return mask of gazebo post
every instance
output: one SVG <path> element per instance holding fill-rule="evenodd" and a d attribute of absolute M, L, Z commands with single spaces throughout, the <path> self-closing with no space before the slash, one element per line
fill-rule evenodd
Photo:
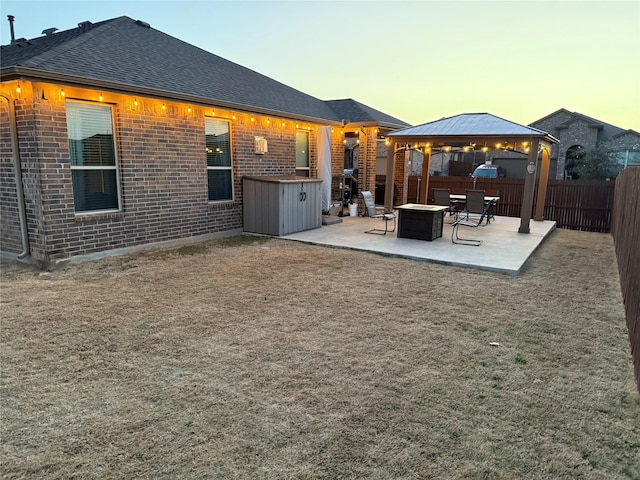
<path fill-rule="evenodd" d="M 385 212 L 391 212 L 393 208 L 394 173 L 395 167 L 394 163 L 395 159 L 395 150 L 396 142 L 392 139 L 388 149 L 385 182 L 385 198 L 384 202 Z"/>
<path fill-rule="evenodd" d="M 534 221 L 544 221 L 544 209 L 546 201 L 546 195 L 550 165 L 549 150 L 549 146 L 543 143 L 541 166 L 538 188 L 538 199 L 535 210 L 534 217 Z"/>
<path fill-rule="evenodd" d="M 428 202 L 428 186 L 429 182 L 430 162 L 430 148 L 426 145 L 423 155 L 422 172 L 420 188 L 419 197 L 421 203 L 426 205 Z"/>
<path fill-rule="evenodd" d="M 524 189 L 522 198 L 521 213 L 521 221 L 518 233 L 530 233 L 530 224 L 535 186 L 535 177 L 537 162 L 539 142 L 539 138 L 535 137 L 532 140 L 528 156 Z"/>

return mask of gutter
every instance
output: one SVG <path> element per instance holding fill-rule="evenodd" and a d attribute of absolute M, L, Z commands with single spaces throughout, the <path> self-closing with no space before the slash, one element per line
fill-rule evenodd
<path fill-rule="evenodd" d="M 9 120 L 11 132 L 12 154 L 12 159 L 14 166 L 14 171 L 21 232 L 22 246 L 22 250 L 17 256 L 18 259 L 23 259 L 29 255 L 30 249 L 29 244 L 25 202 L 22 179 L 22 173 L 20 161 L 17 125 L 14 101 L 8 97 L 0 94 L 1 97 L 7 100 L 9 108 Z"/>

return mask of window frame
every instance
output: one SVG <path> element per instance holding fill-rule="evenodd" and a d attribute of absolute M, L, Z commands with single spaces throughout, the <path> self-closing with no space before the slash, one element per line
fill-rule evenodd
<path fill-rule="evenodd" d="M 65 113 L 67 125 L 67 139 L 69 150 L 69 162 L 71 171 L 72 183 L 72 190 L 74 202 L 74 214 L 79 216 L 94 215 L 99 215 L 109 213 L 122 212 L 121 186 L 118 149 L 116 139 L 116 127 L 114 105 L 110 104 L 71 99 L 67 99 L 65 103 Z M 71 157 L 71 138 L 69 132 L 69 124 L 68 105 L 72 104 L 90 108 L 108 108 L 110 116 L 111 135 L 113 144 L 113 165 L 90 166 L 84 165 L 73 165 Z M 75 207 L 76 192 L 73 189 L 73 171 L 115 171 L 116 193 L 117 208 L 112 208 L 78 211 Z"/>
<path fill-rule="evenodd" d="M 229 203 L 234 201 L 235 197 L 234 166 L 233 143 L 232 136 L 231 121 L 227 119 L 205 116 L 205 152 L 208 147 L 206 139 L 207 133 L 207 123 L 212 122 L 225 123 L 227 126 L 229 141 L 229 166 L 209 166 L 207 161 L 206 163 L 207 179 L 207 200 L 209 204 Z M 213 200 L 209 198 L 209 171 L 230 171 L 230 187 L 231 194 L 230 198 Z"/>
<path fill-rule="evenodd" d="M 310 143 L 310 133 L 308 130 L 298 129 L 296 130 L 295 149 L 296 155 L 295 176 L 298 176 L 302 178 L 311 178 L 311 166 Z M 298 167 L 298 147 L 297 136 L 300 134 L 305 134 L 307 142 L 306 151 L 306 167 Z M 306 172 L 306 175 L 299 175 L 299 172 Z"/>

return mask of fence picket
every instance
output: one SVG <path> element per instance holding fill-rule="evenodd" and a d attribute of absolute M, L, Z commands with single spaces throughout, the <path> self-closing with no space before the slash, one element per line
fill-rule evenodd
<path fill-rule="evenodd" d="M 609 232 L 610 228 L 615 186 L 615 182 L 591 180 L 549 180 L 543 213 L 545 219 L 556 221 L 558 227 L 578 230 L 600 232 Z M 524 179 L 490 179 L 478 178 L 475 188 L 487 191 L 497 190 L 501 199 L 495 210 L 496 215 L 502 216 L 519 217 L 521 213 L 521 206 L 524 187 Z M 433 188 L 448 188 L 454 193 L 463 193 L 467 189 L 474 188 L 472 177 L 432 176 L 429 180 L 428 198 L 430 203 L 433 197 Z M 418 176 L 409 176 L 408 201 L 413 203 L 417 201 Z M 538 189 L 536 184 L 534 195 L 534 211 L 538 200 Z"/>

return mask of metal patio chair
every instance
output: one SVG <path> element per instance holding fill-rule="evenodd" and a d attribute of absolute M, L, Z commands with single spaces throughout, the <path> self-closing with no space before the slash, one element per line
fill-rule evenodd
<path fill-rule="evenodd" d="M 365 207 L 365 215 L 374 218 L 382 218 L 385 222 L 385 226 L 384 230 L 375 228 L 364 232 L 365 233 L 384 235 L 395 232 L 396 226 L 396 216 L 394 213 L 386 212 L 378 213 L 379 207 L 376 207 L 374 199 L 370 191 L 362 191 L 361 194 Z M 389 231 L 389 222 L 393 220 L 393 229 Z"/>

